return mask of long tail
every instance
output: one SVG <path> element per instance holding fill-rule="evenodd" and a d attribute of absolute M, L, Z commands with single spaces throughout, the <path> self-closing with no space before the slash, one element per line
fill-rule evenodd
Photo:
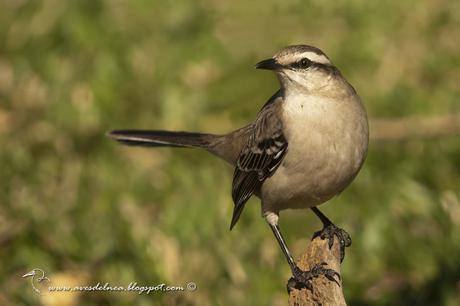
<path fill-rule="evenodd" d="M 218 136 L 210 134 L 187 132 L 155 131 L 149 130 L 114 130 L 107 134 L 111 138 L 123 144 L 137 146 L 160 147 L 196 147 L 208 149 L 212 142 Z"/>

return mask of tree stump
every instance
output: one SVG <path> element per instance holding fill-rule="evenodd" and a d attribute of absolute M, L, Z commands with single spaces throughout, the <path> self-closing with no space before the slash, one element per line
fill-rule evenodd
<path fill-rule="evenodd" d="M 342 289 L 342 281 L 338 279 L 340 286 L 336 283 L 327 279 L 327 278 L 321 275 L 320 276 L 312 280 L 313 290 L 310 290 L 306 288 L 292 290 L 289 295 L 289 306 L 311 306 L 315 305 L 330 306 L 345 306 L 346 304 Z M 327 263 L 326 268 L 332 269 L 341 275 L 340 250 L 340 246 L 337 237 L 334 237 L 334 243 L 331 249 L 329 249 L 328 240 L 324 240 L 319 237 L 316 237 L 310 242 L 305 251 L 296 264 L 303 270 L 309 270 L 316 264 Z"/>

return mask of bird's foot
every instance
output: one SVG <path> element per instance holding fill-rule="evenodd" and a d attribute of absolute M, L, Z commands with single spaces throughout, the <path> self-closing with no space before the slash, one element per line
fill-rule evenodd
<path fill-rule="evenodd" d="M 324 267 L 328 263 L 322 262 L 323 263 L 314 265 L 312 269 L 308 271 L 303 271 L 297 266 L 293 272 L 293 277 L 290 278 L 287 284 L 288 293 L 294 289 L 299 289 L 306 288 L 313 291 L 312 280 L 317 277 L 321 275 L 325 276 L 329 280 L 334 282 L 340 287 L 339 281 L 341 280 L 340 274 L 333 270 Z M 334 277 L 337 276 L 337 279 Z"/>
<path fill-rule="evenodd" d="M 342 263 L 345 255 L 345 248 L 350 246 L 352 242 L 350 235 L 344 230 L 338 227 L 331 223 L 324 227 L 321 231 L 315 232 L 312 239 L 319 237 L 324 240 L 324 239 L 328 239 L 329 248 L 331 249 L 333 245 L 335 235 L 338 239 L 340 244 L 340 259 Z"/>

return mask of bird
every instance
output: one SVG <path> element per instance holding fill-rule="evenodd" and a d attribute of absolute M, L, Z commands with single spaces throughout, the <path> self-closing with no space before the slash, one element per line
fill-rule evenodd
<path fill-rule="evenodd" d="M 23 275 L 22 278 L 26 278 L 31 277 L 31 281 L 32 289 L 33 289 L 35 293 L 39 294 L 42 292 L 41 291 L 37 286 L 41 284 L 41 283 L 45 281 L 47 282 L 51 282 L 49 278 L 45 276 L 45 272 L 40 268 L 36 268 Z M 36 279 L 34 278 L 37 277 Z"/>
<path fill-rule="evenodd" d="M 287 209 L 311 209 L 323 223 L 323 229 L 314 235 L 329 240 L 329 247 L 333 246 L 334 236 L 339 239 L 342 261 L 345 247 L 351 246 L 351 238 L 346 231 L 338 227 L 318 209 L 319 205 L 340 194 L 354 179 L 362 167 L 367 155 L 369 136 L 367 113 L 363 103 L 356 91 L 323 51 L 311 45 L 289 45 L 278 51 L 270 58 L 256 64 L 254 68 L 273 71 L 278 79 L 280 87 L 266 102 L 251 123 L 226 134 L 156 130 L 114 130 L 108 133 L 109 137 L 123 144 L 136 146 L 159 147 L 201 148 L 229 163 L 234 169 L 232 185 L 233 213 L 230 225 L 230 231 L 239 219 L 249 198 L 254 195 L 260 199 L 262 215 L 271 229 L 291 269 L 292 275 L 291 280 L 297 286 L 312 288 L 312 279 L 321 275 L 338 284 L 335 277 L 341 279 L 338 273 L 319 264 L 307 271 L 301 270 L 295 262 L 282 234 L 279 224 L 280 211 Z"/>

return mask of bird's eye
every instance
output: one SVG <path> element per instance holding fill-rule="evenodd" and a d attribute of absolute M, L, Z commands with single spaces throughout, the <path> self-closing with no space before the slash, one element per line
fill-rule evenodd
<path fill-rule="evenodd" d="M 310 66 L 311 62 L 308 58 L 303 58 L 298 62 L 301 69 L 302 68 L 308 68 Z"/>

